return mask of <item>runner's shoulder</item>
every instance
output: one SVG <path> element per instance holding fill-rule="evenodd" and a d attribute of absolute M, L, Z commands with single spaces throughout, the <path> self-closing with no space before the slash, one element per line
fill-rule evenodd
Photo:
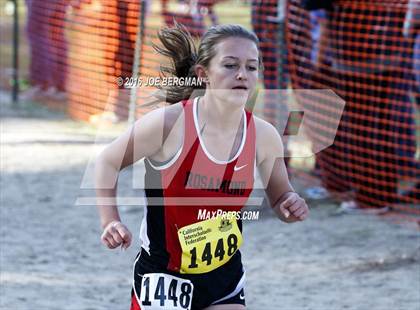
<path fill-rule="evenodd" d="M 159 158 L 159 153 L 172 153 L 172 149 L 179 149 L 179 145 L 182 138 L 183 110 L 183 106 L 181 102 L 161 107 L 155 109 L 142 116 L 135 124 L 135 137 L 139 144 L 146 145 L 148 149 L 147 156 L 149 157 L 155 155 Z"/>
<path fill-rule="evenodd" d="M 180 102 L 174 104 L 161 107 L 155 109 L 145 114 L 140 118 L 136 121 L 135 126 L 136 130 L 138 128 L 156 133 L 162 133 L 163 128 L 164 124 L 173 123 L 176 121 L 183 111 L 182 103 Z"/>
<path fill-rule="evenodd" d="M 265 144 L 267 142 L 276 143 L 277 139 L 281 144 L 281 141 L 280 136 L 276 128 L 271 124 L 265 120 L 261 118 L 254 115 L 254 119 L 256 131 L 256 134 L 257 142 L 261 142 Z"/>
<path fill-rule="evenodd" d="M 266 121 L 254 115 L 254 119 L 256 131 L 256 139 L 257 155 L 257 159 L 258 163 L 262 162 L 268 155 L 273 154 L 277 154 L 283 152 L 283 144 L 280 136 L 277 130 L 273 125 Z"/>
<path fill-rule="evenodd" d="M 183 107 L 182 102 L 180 102 L 173 104 L 169 105 L 165 105 L 150 111 L 142 116 L 137 122 L 145 121 L 155 123 L 155 121 L 158 125 L 162 125 L 165 120 L 165 118 L 170 117 L 170 118 L 175 117 L 177 118 L 183 111 Z"/>

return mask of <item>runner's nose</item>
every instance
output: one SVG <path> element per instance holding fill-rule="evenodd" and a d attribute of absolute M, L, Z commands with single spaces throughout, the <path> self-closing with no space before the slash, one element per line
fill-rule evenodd
<path fill-rule="evenodd" d="M 239 80 L 245 80 L 246 78 L 246 73 L 245 68 L 244 68 L 241 66 L 238 71 L 237 74 L 236 78 Z"/>

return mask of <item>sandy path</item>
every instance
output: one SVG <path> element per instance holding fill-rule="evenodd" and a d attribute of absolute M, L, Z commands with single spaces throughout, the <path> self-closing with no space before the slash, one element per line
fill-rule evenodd
<path fill-rule="evenodd" d="M 100 229 L 95 207 L 90 206 L 75 206 L 76 198 L 82 194 L 79 187 L 88 159 L 108 141 L 95 146 L 92 142 L 95 137 L 85 126 L 68 120 L 57 114 L 26 107 L 24 111 L 13 111 L 3 103 L 1 125 L 1 200 L 0 219 L 1 251 L 0 255 L 1 271 L 0 309 L 128 309 L 131 280 L 131 266 L 138 247 L 138 242 L 126 252 L 108 251 L 99 243 Z M 420 241 L 418 229 L 394 224 L 381 218 L 363 215 L 339 215 L 332 203 L 312 208 L 311 219 L 304 223 L 286 225 L 273 218 L 271 212 L 263 209 L 260 220 L 245 223 L 243 254 L 247 275 L 246 293 L 248 309 L 325 310 L 349 309 L 394 310 L 420 310 Z M 123 207 L 121 211 L 124 220 L 136 236 L 138 232 L 142 213 L 141 208 Z M 130 195 L 131 176 L 128 170 L 121 179 L 121 195 Z"/>

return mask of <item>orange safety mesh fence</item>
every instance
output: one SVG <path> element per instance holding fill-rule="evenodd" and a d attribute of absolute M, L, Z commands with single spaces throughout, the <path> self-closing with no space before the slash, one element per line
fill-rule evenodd
<path fill-rule="evenodd" d="M 331 89 L 345 101 L 345 106 L 334 142 L 330 147 L 316 154 L 316 166 L 325 185 L 331 190 L 337 192 L 349 192 L 361 207 L 391 207 L 418 217 L 420 213 L 419 202 L 419 120 L 417 111 L 420 101 L 420 1 L 414 1 L 371 1 L 347 0 L 333 1 L 332 8 L 307 10 L 302 1 L 292 0 L 288 4 L 286 34 L 288 47 L 292 85 L 296 89 Z M 318 104 L 320 98 L 297 96 L 299 103 L 312 111 L 308 124 L 311 140 L 316 141 L 323 137 L 317 127 L 325 112 L 326 105 Z"/>
<path fill-rule="evenodd" d="M 136 35 L 140 36 L 141 41 L 138 71 L 143 81 L 150 77 L 159 77 L 159 66 L 165 61 L 153 51 L 152 42 L 157 43 L 157 30 L 166 25 L 173 25 L 174 20 L 185 25 L 190 32 L 198 39 L 210 25 L 221 23 L 237 23 L 254 30 L 260 38 L 265 70 L 263 77 L 263 87 L 274 89 L 287 87 L 286 49 L 284 43 L 284 9 L 285 1 L 280 1 L 283 10 L 278 10 L 277 1 L 271 0 L 249 2 L 241 0 L 155 1 L 122 0 L 76 0 L 46 1 L 42 2 L 27 0 L 26 4 L 27 12 L 27 31 L 31 54 L 30 83 L 44 89 L 53 88 L 67 92 L 69 114 L 77 119 L 91 120 L 104 114 L 113 115 L 121 120 L 127 119 L 130 93 L 123 86 L 119 86 L 117 82 L 119 76 L 126 82 L 133 75 Z M 275 113 L 271 113 L 275 108 L 267 104 L 265 116 L 274 124 L 276 120 Z M 141 106 L 145 98 L 139 89 L 138 94 L 137 106 Z M 139 113 L 145 113 L 144 108 L 139 108 Z"/>
<path fill-rule="evenodd" d="M 119 119 L 125 120 L 128 115 L 130 91 L 116 82 L 120 76 L 125 83 L 133 75 L 136 35 L 139 34 L 141 43 L 138 70 L 141 80 L 146 81 L 147 77 L 159 77 L 159 67 L 165 60 L 153 51 L 152 42 L 157 44 L 157 30 L 166 25 L 173 25 L 174 20 L 185 25 L 194 36 L 200 36 L 211 23 L 232 21 L 238 23 L 249 25 L 249 6 L 241 2 L 235 1 L 199 1 L 193 5 L 187 2 L 163 1 L 148 1 L 144 2 L 131 0 L 118 1 L 114 0 L 100 1 L 94 1 L 82 0 L 68 10 L 66 27 L 68 32 L 69 60 L 67 88 L 69 108 L 69 113 L 74 117 L 87 120 L 105 113 L 111 112 Z M 233 3 L 239 7 L 237 13 L 226 14 L 220 6 L 229 7 Z M 139 88 L 137 106 L 141 106 L 144 102 L 145 95 L 142 91 L 150 95 L 145 89 Z M 144 113 L 148 108 L 140 108 L 137 113 Z M 141 22 L 143 27 L 138 28 Z"/>
<path fill-rule="evenodd" d="M 136 1 L 80 1 L 77 6 L 73 6 L 69 12 L 67 25 L 69 46 L 69 64 L 67 90 L 68 96 L 68 111 L 73 117 L 88 120 L 93 116 L 109 112 L 113 113 L 123 120 L 128 114 L 128 99 L 121 91 L 116 81 L 116 77 L 128 78 L 132 75 L 135 43 L 138 28 L 140 12 L 140 3 Z"/>

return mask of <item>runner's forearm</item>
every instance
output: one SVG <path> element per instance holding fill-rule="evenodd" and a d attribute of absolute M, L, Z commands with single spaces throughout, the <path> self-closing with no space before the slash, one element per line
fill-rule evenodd
<path fill-rule="evenodd" d="M 118 178 L 119 170 L 107 163 L 105 159 L 99 156 L 95 168 L 95 183 L 97 202 L 97 206 L 100 218 L 102 228 L 105 228 L 110 222 L 115 221 L 120 221 L 120 218 L 117 206 L 116 196 L 117 188 L 117 182 Z"/>
<path fill-rule="evenodd" d="M 99 190 L 98 192 L 97 190 L 98 195 L 97 200 L 97 207 L 100 218 L 101 223 L 101 227 L 104 228 L 111 222 L 114 221 L 120 221 L 120 217 L 116 203 L 115 193 L 113 196 L 105 197 L 104 192 L 108 190 Z M 111 203 L 113 199 L 114 203 Z M 107 200 L 106 202 L 103 200 Z"/>

